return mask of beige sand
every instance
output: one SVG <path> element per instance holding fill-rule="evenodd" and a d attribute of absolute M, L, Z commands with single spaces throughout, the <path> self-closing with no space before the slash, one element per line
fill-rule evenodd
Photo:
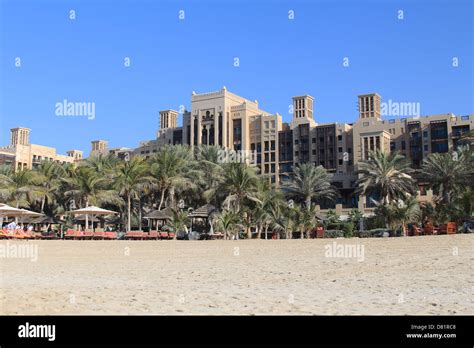
<path fill-rule="evenodd" d="M 9 242 L 10 258 L 0 257 L 0 314 L 282 314 L 393 314 L 474 314 L 473 292 L 474 235 L 457 235 L 375 239 L 366 239 L 251 241 L 49 241 Z M 338 245 L 354 245 L 360 243 L 364 246 L 364 259 L 327 257 L 325 246 L 334 242 Z M 11 257 L 12 244 L 16 248 L 19 244 L 38 245 L 38 259 L 35 263 L 28 259 Z M 7 241 L 0 241 L 0 245 L 7 246 Z"/>

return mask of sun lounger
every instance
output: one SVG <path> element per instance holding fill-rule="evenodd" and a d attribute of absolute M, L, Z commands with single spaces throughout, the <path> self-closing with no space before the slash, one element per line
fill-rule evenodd
<path fill-rule="evenodd" d="M 449 222 L 446 224 L 441 225 L 441 226 L 439 230 L 439 234 L 456 234 L 456 223 L 454 222 Z"/>
<path fill-rule="evenodd" d="M 170 239 L 172 238 L 171 235 L 173 233 L 169 232 L 159 232 L 160 238 L 163 239 Z M 173 236 L 174 238 L 174 233 Z"/>
<path fill-rule="evenodd" d="M 105 237 L 105 232 L 99 232 L 101 231 L 93 233 L 93 239 L 96 240 L 103 240 Z"/>
<path fill-rule="evenodd" d="M 144 232 L 140 231 L 130 231 L 125 234 L 124 239 L 126 239 L 131 240 L 129 239 L 136 240 L 144 240 L 142 239 L 146 238 L 146 234 Z"/>
<path fill-rule="evenodd" d="M 76 231 L 71 229 L 68 229 L 65 234 L 64 237 L 66 239 L 75 239 L 76 235 Z"/>
<path fill-rule="evenodd" d="M 0 232 L 0 239 L 8 239 L 9 237 L 9 230 L 7 229 L 1 229 Z"/>
<path fill-rule="evenodd" d="M 211 239 L 223 239 L 224 234 L 221 232 L 215 232 L 211 234 L 210 235 Z"/>
<path fill-rule="evenodd" d="M 109 240 L 113 240 L 117 239 L 117 233 L 115 232 L 104 232 L 104 239 Z"/>
<path fill-rule="evenodd" d="M 83 232 L 82 236 L 81 234 L 81 239 L 84 240 L 89 240 L 93 239 L 94 235 L 94 232 L 90 231 L 85 231 L 87 232 Z"/>
<path fill-rule="evenodd" d="M 28 237 L 23 230 L 15 230 L 10 234 L 10 238 L 15 239 L 27 239 Z"/>
<path fill-rule="evenodd" d="M 148 235 L 147 234 L 147 239 L 157 240 L 159 237 L 158 231 L 150 231 Z"/>
<path fill-rule="evenodd" d="M 435 230 L 434 226 L 430 223 L 426 223 L 423 229 L 423 230 L 424 235 L 431 235 L 435 234 Z"/>

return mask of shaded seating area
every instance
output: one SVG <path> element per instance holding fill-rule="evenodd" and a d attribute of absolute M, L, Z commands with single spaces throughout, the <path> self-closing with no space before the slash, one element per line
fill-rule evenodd
<path fill-rule="evenodd" d="M 165 225 L 170 221 L 172 220 L 173 214 L 173 210 L 169 207 L 166 208 L 161 210 L 155 210 L 149 213 L 144 216 L 144 219 L 148 220 L 148 224 L 150 231 L 157 231 L 162 230 Z"/>
<path fill-rule="evenodd" d="M 214 232 L 212 222 L 213 217 L 217 213 L 217 209 L 214 205 L 210 204 L 206 204 L 193 211 L 188 215 L 191 220 L 191 226 L 190 239 L 213 239 L 222 238 L 223 234 Z"/>

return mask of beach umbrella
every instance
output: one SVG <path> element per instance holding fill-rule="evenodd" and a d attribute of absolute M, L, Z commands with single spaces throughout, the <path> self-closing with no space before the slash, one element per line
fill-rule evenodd
<path fill-rule="evenodd" d="M 43 214 L 38 213 L 24 209 L 19 208 L 15 208 L 5 204 L 0 204 L 0 210 L 1 224 L 3 224 L 3 217 L 15 217 L 17 221 L 18 217 L 36 217 L 43 216 Z"/>
<path fill-rule="evenodd" d="M 87 215 L 85 216 L 91 215 L 93 220 L 95 216 L 101 215 L 105 215 L 118 214 L 117 212 L 100 208 L 95 206 L 90 206 L 83 208 L 66 212 L 66 213 L 76 215 Z M 86 228 L 88 228 L 87 223 L 86 224 Z"/>

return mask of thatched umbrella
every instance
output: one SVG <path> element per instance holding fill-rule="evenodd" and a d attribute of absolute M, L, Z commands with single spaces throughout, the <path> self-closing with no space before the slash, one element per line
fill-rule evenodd
<path fill-rule="evenodd" d="M 204 219 L 205 221 L 205 225 L 207 228 L 207 225 L 211 223 L 209 221 L 213 214 L 217 213 L 217 208 L 214 206 L 210 204 L 205 204 L 207 205 L 202 206 L 195 210 L 190 213 L 189 216 L 190 217 L 192 222 L 191 226 L 191 230 L 192 230 L 193 224 L 195 219 Z M 212 225 L 211 228 L 212 230 Z"/>
<path fill-rule="evenodd" d="M 145 216 L 144 215 L 144 219 L 146 219 L 154 221 L 163 221 L 162 225 L 163 225 L 168 221 L 172 220 L 173 216 L 173 212 L 172 208 L 168 207 L 162 210 L 156 210 L 149 213 Z"/>

